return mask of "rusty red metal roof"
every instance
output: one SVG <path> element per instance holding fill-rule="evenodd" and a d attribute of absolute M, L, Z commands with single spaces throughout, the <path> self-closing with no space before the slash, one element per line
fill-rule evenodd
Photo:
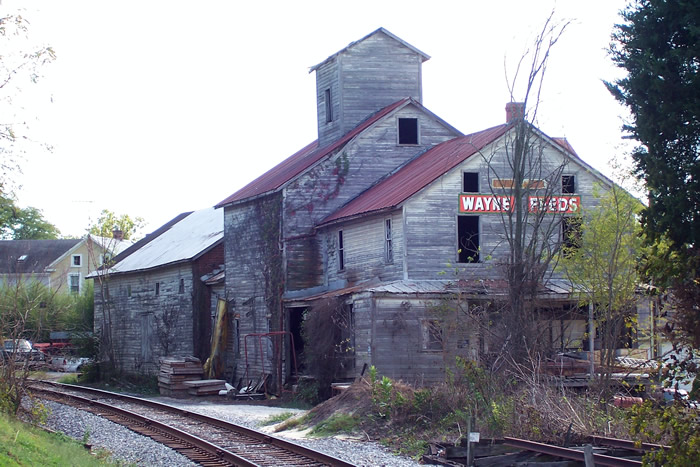
<path fill-rule="evenodd" d="M 565 149 L 573 155 L 580 159 L 580 158 L 567 139 L 568 138 L 562 137 L 553 137 L 552 140 Z"/>
<path fill-rule="evenodd" d="M 399 170 L 372 187 L 323 220 L 319 226 L 342 219 L 354 217 L 362 214 L 394 208 L 453 168 L 475 154 L 480 150 L 503 135 L 512 126 L 504 124 L 475 133 L 456 138 L 442 143 L 427 151 L 404 166 Z"/>
<path fill-rule="evenodd" d="M 250 183 L 216 205 L 216 208 L 275 191 L 325 157 L 344 145 L 360 133 L 390 113 L 414 100 L 405 98 L 382 109 L 374 114 L 338 140 L 322 148 L 318 148 L 318 142 L 315 141 L 286 159 Z"/>

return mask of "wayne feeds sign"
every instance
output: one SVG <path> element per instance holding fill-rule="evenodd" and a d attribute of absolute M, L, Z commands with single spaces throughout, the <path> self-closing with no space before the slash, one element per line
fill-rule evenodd
<path fill-rule="evenodd" d="M 514 196 L 502 196 L 479 194 L 459 194 L 459 213 L 500 213 L 512 211 L 514 204 Z M 578 213 L 581 205 L 580 196 L 560 196 L 544 197 L 530 196 L 528 199 L 528 208 L 529 212 L 538 212 L 542 210 L 548 213 L 573 214 Z"/>

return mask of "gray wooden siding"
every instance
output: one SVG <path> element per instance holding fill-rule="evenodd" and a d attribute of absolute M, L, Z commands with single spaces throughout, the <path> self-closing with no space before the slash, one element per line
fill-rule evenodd
<path fill-rule="evenodd" d="M 158 359 L 165 355 L 164 346 L 169 346 L 168 355 L 186 356 L 193 354 L 193 281 L 191 265 L 180 265 L 151 272 L 114 275 L 108 278 L 106 282 L 109 290 L 109 303 L 117 364 L 127 373 L 155 374 L 158 370 Z M 103 304 L 99 281 L 95 282 L 95 330 L 100 332 L 104 318 L 105 308 Z M 166 327 L 163 317 L 171 316 L 169 332 L 165 333 Z M 180 293 L 180 279 L 184 280 L 184 291 Z M 159 295 L 155 294 L 156 283 L 159 283 Z M 148 348 L 143 348 L 146 342 L 152 343 Z M 144 327 L 144 323 L 151 325 Z"/>
<path fill-rule="evenodd" d="M 361 219 L 353 222 L 345 223 L 340 227 L 326 229 L 323 233 L 324 243 L 327 247 L 327 274 L 328 282 L 346 281 L 350 284 L 375 279 L 382 281 L 403 280 L 403 226 L 401 210 L 392 212 Z M 385 223 L 387 219 L 391 219 L 392 231 L 393 261 L 387 263 L 386 254 Z M 341 227 L 343 231 L 344 247 L 344 270 L 339 271 L 338 258 L 338 231 Z"/>
<path fill-rule="evenodd" d="M 421 56 L 403 45 L 380 32 L 351 47 L 317 69 L 317 94 L 319 137 L 319 142 L 322 146 L 339 138 L 375 112 L 386 106 L 403 98 L 411 97 L 420 103 L 422 98 L 421 79 Z M 333 124 L 326 124 L 323 94 L 328 87 L 332 90 L 335 116 Z"/>
<path fill-rule="evenodd" d="M 457 264 L 457 232 L 458 196 L 462 190 L 462 172 L 480 172 L 480 192 L 484 194 L 492 193 L 489 183 L 489 166 L 481 156 L 475 155 L 405 203 L 406 265 L 409 279 L 440 279 L 442 272 L 448 271 Z M 498 264 L 508 250 L 504 234 L 504 219 L 501 214 L 478 214 L 480 221 L 480 242 L 482 263 L 474 264 L 462 264 L 466 274 L 478 278 L 502 278 L 502 272 Z M 576 176 L 576 195 L 580 195 L 582 206 L 586 208 L 598 205 L 593 193 L 593 186 L 599 179 L 574 160 L 566 162 L 563 174 Z M 504 147 L 500 144 L 483 152 L 486 157 L 494 155 L 491 164 L 502 178 L 509 178 Z M 563 162 L 562 155 L 556 148 L 547 145 L 545 152 L 547 167 L 554 168 Z M 553 229 L 556 238 L 552 238 L 553 242 L 559 242 L 560 228 Z M 552 215 L 547 218 L 556 223 L 560 221 L 561 215 Z M 560 186 L 556 186 L 555 193 L 560 193 Z M 558 178 L 554 183 L 561 183 Z"/>

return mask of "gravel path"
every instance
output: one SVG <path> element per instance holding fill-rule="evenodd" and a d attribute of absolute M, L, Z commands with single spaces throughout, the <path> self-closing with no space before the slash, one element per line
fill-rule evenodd
<path fill-rule="evenodd" d="M 175 451 L 103 418 L 60 404 L 45 400 L 45 405 L 51 409 L 46 426 L 79 440 L 83 439 L 85 433 L 89 433 L 89 443 L 96 448 L 103 448 L 111 452 L 115 458 L 139 466 L 189 466 L 196 465 Z M 303 433 L 296 431 L 288 431 L 274 434 L 278 436 L 291 438 L 298 443 L 363 467 L 387 466 L 396 467 L 413 467 L 421 465 L 408 458 L 393 455 L 384 447 L 376 443 L 345 440 L 334 438 L 313 439 L 303 438 Z M 158 398 L 159 401 L 263 431 L 270 431 L 270 427 L 260 427 L 260 422 L 270 416 L 286 412 L 301 413 L 305 412 L 300 410 L 254 405 L 222 404 L 207 402 L 195 402 L 166 398 Z"/>

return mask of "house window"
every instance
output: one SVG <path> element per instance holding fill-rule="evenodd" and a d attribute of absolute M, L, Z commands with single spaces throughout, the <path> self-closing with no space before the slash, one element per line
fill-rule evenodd
<path fill-rule="evenodd" d="M 572 194 L 576 193 L 576 189 L 575 176 L 573 175 L 562 175 L 562 194 Z"/>
<path fill-rule="evenodd" d="M 398 118 L 398 143 L 401 145 L 418 145 L 418 118 Z"/>
<path fill-rule="evenodd" d="M 438 320 L 421 320 L 422 330 L 422 351 L 442 351 L 443 349 L 442 329 Z"/>
<path fill-rule="evenodd" d="M 568 250 L 578 248 L 581 246 L 582 234 L 582 222 L 580 217 L 563 217 L 561 223 L 562 239 L 562 245 L 565 251 Z"/>
<path fill-rule="evenodd" d="M 132 289 L 130 284 L 128 284 L 127 287 L 127 296 L 130 297 L 132 296 Z"/>
<path fill-rule="evenodd" d="M 157 282 L 155 284 L 155 295 L 158 296 L 159 296 L 160 292 L 160 284 L 161 283 Z"/>
<path fill-rule="evenodd" d="M 475 263 L 479 262 L 479 247 L 480 243 L 479 234 L 479 216 L 458 216 L 458 263 Z"/>
<path fill-rule="evenodd" d="M 68 280 L 69 292 L 76 295 L 80 293 L 80 275 L 78 274 L 69 274 L 68 276 Z"/>
<path fill-rule="evenodd" d="M 479 173 L 475 172 L 463 172 L 463 187 L 462 192 L 467 193 L 479 193 Z"/>
<path fill-rule="evenodd" d="M 393 249 L 392 228 L 391 219 L 385 219 L 385 257 L 386 263 L 393 263 Z"/>
<path fill-rule="evenodd" d="M 82 255 L 80 254 L 74 254 L 76 255 L 72 255 L 71 265 L 75 267 L 80 267 L 82 264 Z"/>
<path fill-rule="evenodd" d="M 325 90 L 324 95 L 325 114 L 326 118 L 326 123 L 329 123 L 333 121 L 332 103 L 331 96 L 331 89 L 329 88 Z"/>
<path fill-rule="evenodd" d="M 338 268 L 340 271 L 344 270 L 344 250 L 343 235 L 343 231 L 339 229 L 338 234 Z"/>
<path fill-rule="evenodd" d="M 181 278 L 179 281 L 179 286 L 178 293 L 180 294 L 184 294 L 184 279 Z"/>

